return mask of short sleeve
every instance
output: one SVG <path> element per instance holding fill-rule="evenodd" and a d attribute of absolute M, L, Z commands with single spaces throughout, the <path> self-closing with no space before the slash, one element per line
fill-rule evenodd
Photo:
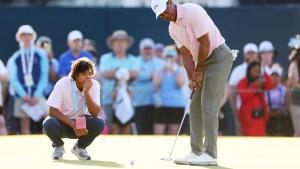
<path fill-rule="evenodd" d="M 109 54 L 105 54 L 103 55 L 102 55 L 100 60 L 99 63 L 99 71 L 102 72 L 107 71 L 111 69 L 110 58 L 111 58 Z"/>
<path fill-rule="evenodd" d="M 60 80 L 60 81 L 57 82 L 47 101 L 47 105 L 58 109 L 61 110 L 62 108 L 63 92 L 64 94 L 63 90 L 64 86 L 62 82 L 64 82 Z"/>

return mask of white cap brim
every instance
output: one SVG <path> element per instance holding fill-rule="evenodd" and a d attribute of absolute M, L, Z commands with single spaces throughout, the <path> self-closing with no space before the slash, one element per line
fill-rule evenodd
<path fill-rule="evenodd" d="M 151 8 L 155 14 L 156 15 L 156 19 L 166 10 L 167 6 L 167 4 L 166 4 L 168 0 L 152 0 L 151 3 Z"/>
<path fill-rule="evenodd" d="M 16 38 L 17 42 L 20 42 L 21 40 L 21 34 L 32 34 L 33 36 L 33 41 L 36 39 L 37 35 L 37 34 L 30 25 L 24 25 L 20 26 L 17 33 L 16 34 Z"/>

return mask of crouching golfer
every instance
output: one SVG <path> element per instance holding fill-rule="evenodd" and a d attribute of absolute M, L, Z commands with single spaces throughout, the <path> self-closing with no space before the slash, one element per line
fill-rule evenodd
<path fill-rule="evenodd" d="M 98 117 L 100 110 L 100 84 L 92 78 L 95 73 L 95 66 L 92 62 L 85 58 L 81 58 L 74 62 L 71 67 L 71 71 L 69 77 L 65 77 L 58 81 L 55 86 L 54 89 L 48 99 L 47 103 L 49 106 L 49 116 L 43 123 L 44 131 L 53 143 L 54 151 L 52 157 L 56 160 L 62 159 L 64 152 L 64 150 L 62 138 L 66 138 L 79 139 L 71 151 L 75 155 L 81 160 L 90 160 L 91 158 L 87 152 L 86 149 L 102 131 L 104 126 L 104 120 Z"/>

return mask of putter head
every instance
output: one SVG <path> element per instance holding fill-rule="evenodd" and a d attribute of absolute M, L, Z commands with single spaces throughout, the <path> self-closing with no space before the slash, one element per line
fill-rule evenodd
<path fill-rule="evenodd" d="M 161 160 L 166 161 L 172 161 L 172 160 L 171 156 L 167 156 L 169 157 L 165 157 L 161 158 Z"/>

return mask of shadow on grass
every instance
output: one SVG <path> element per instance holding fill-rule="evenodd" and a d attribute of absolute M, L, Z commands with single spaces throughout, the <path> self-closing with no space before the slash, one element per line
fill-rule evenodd
<path fill-rule="evenodd" d="M 231 168 L 230 168 L 222 166 L 209 166 L 195 165 L 191 165 L 189 166 L 196 167 L 200 167 L 201 169 L 205 168 L 206 169 L 233 169 Z M 183 165 L 181 164 L 176 164 L 179 165 Z"/>
<path fill-rule="evenodd" d="M 55 162 L 57 162 L 62 163 L 75 165 L 90 166 L 95 166 L 111 168 L 124 168 L 124 165 L 122 165 L 116 162 L 106 161 L 89 160 L 85 161 L 77 160 L 59 160 Z"/>
<path fill-rule="evenodd" d="M 221 166 L 203 166 L 203 168 L 212 169 L 232 169 L 230 168 L 229 168 Z"/>

